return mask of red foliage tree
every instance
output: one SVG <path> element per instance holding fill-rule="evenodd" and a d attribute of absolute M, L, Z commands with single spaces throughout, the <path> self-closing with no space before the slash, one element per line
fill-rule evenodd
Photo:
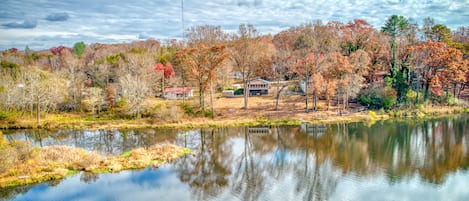
<path fill-rule="evenodd" d="M 164 95 L 165 78 L 169 78 L 173 76 L 174 76 L 175 72 L 173 68 L 171 63 L 169 62 L 168 62 L 164 65 L 160 63 L 159 63 L 154 66 L 154 70 L 160 72 L 162 72 L 162 82 L 161 87 L 162 85 L 162 90 L 161 90 Z"/>
<path fill-rule="evenodd" d="M 18 49 L 16 48 L 10 48 L 9 51 L 11 53 L 17 53 L 18 51 Z"/>
<path fill-rule="evenodd" d="M 67 47 L 63 46 L 56 46 L 58 47 L 54 47 L 50 48 L 51 53 L 57 56 L 61 54 L 63 50 L 67 50 L 71 51 L 71 49 Z"/>

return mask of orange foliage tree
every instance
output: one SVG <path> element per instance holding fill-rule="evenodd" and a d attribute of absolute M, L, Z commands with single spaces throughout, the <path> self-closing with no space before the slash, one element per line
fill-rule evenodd
<path fill-rule="evenodd" d="M 437 89 L 444 89 L 447 93 L 451 86 L 454 90 L 454 95 L 456 95 L 456 91 L 457 85 L 465 83 L 467 80 L 466 74 L 468 70 L 468 64 L 467 60 L 464 60 L 461 51 L 453 48 L 449 48 L 445 42 L 436 42 L 428 41 L 414 46 L 410 48 L 414 55 L 413 64 L 417 70 L 416 73 L 423 78 L 424 90 L 424 100 L 427 100 L 430 92 L 430 87 L 432 87 L 432 91 L 438 94 L 442 94 Z"/>
<path fill-rule="evenodd" d="M 216 72 L 217 68 L 221 66 L 222 62 L 227 58 L 227 54 L 225 50 L 225 46 L 217 45 L 210 47 L 201 44 L 194 48 L 188 48 L 184 49 L 176 54 L 176 58 L 180 64 L 187 66 L 190 73 L 190 77 L 195 80 L 198 86 L 199 90 L 199 102 L 201 110 L 205 110 L 205 100 L 204 98 L 206 90 L 212 87 L 212 82 L 216 77 Z"/>

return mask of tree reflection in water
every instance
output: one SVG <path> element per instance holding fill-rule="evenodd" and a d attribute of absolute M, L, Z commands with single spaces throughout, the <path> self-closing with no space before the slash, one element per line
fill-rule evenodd
<path fill-rule="evenodd" d="M 259 153 L 259 150 L 263 151 L 263 145 L 269 146 L 269 142 L 264 144 L 261 140 L 257 140 L 248 133 L 248 128 L 246 127 L 243 134 L 244 138 L 244 147 L 242 153 L 233 161 L 236 167 L 234 173 L 234 180 L 232 183 L 232 192 L 240 197 L 244 200 L 250 201 L 251 200 L 258 200 L 259 196 L 262 192 L 264 188 L 265 166 L 267 164 L 262 161 L 262 156 L 263 152 Z"/>
<path fill-rule="evenodd" d="M 46 131 L 18 131 L 13 135 L 4 135 L 8 140 L 21 139 L 31 140 L 36 146 L 47 146 L 53 144 L 66 144 L 109 154 L 118 154 L 136 147 L 145 147 L 155 144 L 168 142 L 191 148 L 194 153 L 183 157 L 170 165 L 170 169 L 175 171 L 180 181 L 188 185 L 194 200 L 222 200 L 236 197 L 241 200 L 328 200 L 335 194 L 339 184 L 351 175 L 358 181 L 367 181 L 377 177 L 385 177 L 389 186 L 417 176 L 424 182 L 433 183 L 437 186 L 444 183 L 447 176 L 461 170 L 468 170 L 469 163 L 469 115 L 458 117 L 434 120 L 406 121 L 383 121 L 370 125 L 366 123 L 336 124 L 324 126 L 311 125 L 314 129 L 301 129 L 297 126 L 282 126 L 247 128 L 243 127 L 229 128 L 207 128 L 191 130 L 153 129 L 127 130 L 100 130 L 96 131 L 78 130 Z M 84 182 L 93 182 L 100 178 L 95 175 L 81 175 Z"/>
<path fill-rule="evenodd" d="M 171 129 L 145 129 L 123 130 L 80 130 L 70 129 L 68 130 L 24 130 L 9 134 L 9 130 L 5 132 L 5 138 L 10 141 L 19 139 L 32 142 L 34 146 L 39 146 L 64 145 L 82 148 L 89 151 L 95 151 L 103 155 L 118 155 L 135 148 L 151 146 L 155 144 L 168 143 L 173 143 L 179 131 Z"/>
<path fill-rule="evenodd" d="M 176 161 L 174 165 L 179 173 L 179 177 L 182 182 L 188 183 L 191 188 L 192 192 L 198 200 L 205 200 L 212 197 L 216 197 L 220 191 L 218 190 L 224 188 L 228 185 L 228 177 L 231 173 L 230 164 L 232 160 L 230 143 L 226 139 L 227 135 L 224 128 L 216 129 L 208 129 L 205 128 L 194 131 L 184 132 L 178 136 L 177 141 L 179 144 L 183 144 L 192 149 L 193 155 L 184 156 L 179 160 Z"/>
<path fill-rule="evenodd" d="M 95 173 L 88 172 L 85 172 L 81 173 L 80 177 L 80 181 L 82 181 L 86 183 L 91 183 L 96 182 L 99 178 L 99 174 Z"/>
<path fill-rule="evenodd" d="M 188 156 L 176 162 L 177 171 L 180 176 L 181 181 L 189 184 L 197 200 L 209 200 L 214 197 L 231 195 L 243 200 L 258 200 L 272 197 L 293 196 L 298 200 L 327 200 L 335 191 L 338 183 L 344 176 L 352 174 L 361 179 L 385 174 L 391 184 L 418 174 L 425 181 L 438 184 L 443 183 L 447 175 L 461 169 L 469 168 L 469 134 L 463 131 L 469 130 L 468 117 L 462 117 L 448 120 L 431 120 L 416 122 L 403 122 L 383 121 L 370 126 L 363 123 L 329 125 L 319 134 L 301 132 L 298 127 L 268 127 L 272 131 L 268 134 L 250 134 L 247 128 L 211 129 L 202 129 L 185 136 L 180 136 L 178 142 L 184 142 L 194 149 L 196 156 Z M 272 185 L 288 181 L 294 192 L 271 192 Z"/>

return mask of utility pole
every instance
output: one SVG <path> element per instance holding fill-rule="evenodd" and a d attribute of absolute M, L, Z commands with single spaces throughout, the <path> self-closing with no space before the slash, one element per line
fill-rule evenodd
<path fill-rule="evenodd" d="M 182 44 L 184 44 L 184 36 L 185 38 L 184 29 L 184 0 L 181 0 L 181 19 L 182 35 Z M 182 86 L 183 84 L 182 90 L 183 88 L 183 102 L 185 102 L 186 98 L 186 89 L 184 76 L 181 77 L 183 77 L 182 82 L 183 80 Z"/>
<path fill-rule="evenodd" d="M 184 24 L 184 0 L 181 0 L 181 17 L 182 33 L 182 40 L 184 41 L 185 34 L 184 33 L 184 27 L 185 29 Z"/>

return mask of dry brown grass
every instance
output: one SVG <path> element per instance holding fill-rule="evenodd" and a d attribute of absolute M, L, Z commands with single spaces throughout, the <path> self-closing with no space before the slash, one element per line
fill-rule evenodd
<path fill-rule="evenodd" d="M 106 172 L 117 172 L 126 169 L 131 169 L 144 168 L 151 165 L 158 167 L 163 164 L 174 160 L 181 156 L 190 152 L 190 150 L 171 144 L 156 145 L 148 148 L 140 148 L 133 150 L 127 154 L 119 156 L 104 157 L 94 152 L 90 153 L 78 148 L 63 146 L 52 146 L 41 148 L 31 148 L 30 143 L 17 143 L 19 142 L 8 143 L 2 142 L 0 148 L 0 156 L 8 156 L 9 158 L 4 160 L 9 163 L 2 163 L 0 174 L 0 187 L 14 186 L 40 182 L 50 180 L 63 178 L 79 171 L 83 171 L 95 173 Z"/>
<path fill-rule="evenodd" d="M 387 114 L 374 116 L 370 116 L 367 111 L 363 112 L 351 112 L 360 105 L 355 104 L 351 104 L 348 112 L 340 114 L 337 106 L 333 105 L 326 111 L 326 101 L 321 100 L 317 103 L 320 107 L 319 111 L 306 113 L 305 110 L 304 96 L 294 95 L 284 96 L 280 99 L 278 110 L 275 110 L 275 99 L 272 95 L 266 96 L 259 96 L 249 97 L 248 104 L 248 109 L 243 109 L 244 101 L 243 97 L 226 98 L 216 93 L 214 100 L 214 106 L 215 114 L 213 119 L 205 117 L 201 114 L 193 115 L 185 114 L 183 109 L 180 106 L 184 100 L 167 100 L 160 98 L 148 98 L 143 104 L 143 108 L 147 111 L 146 118 L 138 119 L 128 119 L 124 120 L 108 118 L 92 119 L 85 115 L 73 114 L 50 114 L 43 118 L 42 128 L 82 128 L 93 129 L 159 127 L 196 127 L 219 126 L 252 125 L 251 124 L 265 123 L 288 122 L 285 124 L 297 124 L 301 121 L 316 123 L 322 123 L 345 122 L 368 121 L 372 119 L 380 119 L 391 118 Z M 464 108 L 452 107 L 448 108 L 443 106 L 432 108 L 427 107 L 420 111 L 425 114 L 425 118 L 443 114 L 454 113 L 453 109 L 462 112 Z M 26 118 L 19 119 L 15 124 L 7 124 L 7 128 L 35 128 L 36 126 L 34 118 Z M 194 97 L 185 101 L 185 103 L 194 107 L 198 106 L 198 97 Z M 211 110 L 210 100 L 208 96 L 206 99 L 206 108 Z M 396 112 L 390 116 L 395 116 Z"/>

